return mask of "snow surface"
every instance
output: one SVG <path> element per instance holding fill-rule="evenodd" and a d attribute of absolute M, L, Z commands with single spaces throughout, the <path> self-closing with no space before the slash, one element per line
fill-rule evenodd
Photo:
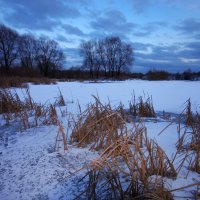
<path fill-rule="evenodd" d="M 180 113 L 184 108 L 184 104 L 190 97 L 194 110 L 195 110 L 200 108 L 200 81 L 154 81 L 132 80 L 128 80 L 126 81 L 104 82 L 100 82 L 95 83 L 91 82 L 60 82 L 55 85 L 30 85 L 30 89 L 31 95 L 36 102 L 46 103 L 49 102 L 54 103 L 56 98 L 59 94 L 59 89 L 60 89 L 64 97 L 69 103 L 72 101 L 76 103 L 79 102 L 81 106 L 85 106 L 90 102 L 94 101 L 93 95 L 99 95 L 101 102 L 108 102 L 110 99 L 111 104 L 118 106 L 121 101 L 127 108 L 135 92 L 136 97 L 143 96 L 152 96 L 155 110 L 158 111 L 164 111 L 176 113 Z M 73 106 L 75 105 L 70 105 L 69 109 L 74 112 L 77 108 Z M 23 95 L 21 90 L 17 90 L 22 96 Z"/>
<path fill-rule="evenodd" d="M 7 127 L 0 115 L 0 200 L 17 200 L 42 199 L 54 200 L 61 199 L 70 200 L 76 197 L 79 191 L 77 184 L 78 179 L 83 176 L 84 171 L 76 172 L 91 160 L 98 156 L 98 152 L 91 151 L 87 148 L 78 148 L 72 145 L 68 145 L 68 150 L 65 152 L 54 152 L 53 149 L 58 128 L 54 126 L 41 126 L 36 128 L 32 128 L 23 132 L 19 132 L 17 123 L 13 123 Z M 121 101 L 127 108 L 132 97 L 134 91 L 137 97 L 141 95 L 152 95 L 155 110 L 160 112 L 164 110 L 168 112 L 179 113 L 183 110 L 185 101 L 190 97 L 194 109 L 200 105 L 200 82 L 174 81 L 145 81 L 136 80 L 132 81 L 112 82 L 95 83 L 85 82 L 60 82 L 56 85 L 29 85 L 31 95 L 35 102 L 42 103 L 54 103 L 56 98 L 59 94 L 59 88 L 67 102 L 66 108 L 67 113 L 71 112 L 75 114 L 77 111 L 77 101 L 81 106 L 83 110 L 89 102 L 95 101 L 91 95 L 98 95 L 103 103 L 110 101 L 113 106 L 118 106 Z M 158 133 L 170 123 L 164 120 L 150 120 L 145 122 L 148 133 L 148 137 L 156 140 L 165 151 L 169 158 L 175 153 L 176 149 L 175 145 L 178 137 L 177 132 L 177 124 L 175 123 L 158 136 Z M 187 168 L 182 169 L 176 180 L 167 179 L 168 187 L 171 189 L 185 186 L 200 180 L 200 175 L 191 171 L 187 177 Z M 191 197 L 191 190 L 196 188 L 190 188 L 183 191 L 174 192 L 175 196 L 187 196 Z M 25 90 L 17 89 L 16 91 L 23 97 Z M 66 118 L 63 118 L 63 125 L 66 126 Z"/>
<path fill-rule="evenodd" d="M 53 146 L 55 142 L 55 138 L 56 128 L 52 126 L 50 127 L 41 127 L 33 129 L 29 129 L 28 131 L 21 133 L 19 132 L 9 137 L 8 145 L 5 149 L 2 145 L 0 151 L 2 153 L 0 156 L 0 200 L 6 200 L 21 199 L 25 200 L 32 199 L 38 200 L 49 199 L 53 200 L 58 199 L 74 199 L 78 193 L 77 184 L 78 178 L 73 176 L 73 173 L 83 167 L 88 161 L 96 158 L 98 154 L 90 151 L 86 148 L 82 149 L 70 146 L 67 152 L 62 151 L 59 153 L 53 151 Z"/>

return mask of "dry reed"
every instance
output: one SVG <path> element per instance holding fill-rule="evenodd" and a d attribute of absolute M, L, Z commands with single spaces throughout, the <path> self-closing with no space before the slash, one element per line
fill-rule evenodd
<path fill-rule="evenodd" d="M 193 114 L 192 111 L 190 99 L 189 98 L 186 102 L 186 108 L 184 109 L 186 112 L 185 122 L 186 126 L 185 127 L 184 132 L 177 143 L 177 147 L 183 151 L 190 151 L 190 155 L 189 153 L 187 157 L 188 163 L 188 168 L 198 173 L 200 173 L 200 116 L 197 111 L 196 114 Z"/>
<path fill-rule="evenodd" d="M 20 88 L 26 88 L 28 87 L 28 83 L 32 83 L 36 85 L 43 84 L 56 84 L 56 80 L 55 79 L 51 79 L 43 77 L 37 77 L 39 78 L 35 77 L 36 78 L 32 77 L 22 77 L 14 76 L 12 77 L 0 77 L 0 87 L 3 88 L 17 87 Z"/>
<path fill-rule="evenodd" d="M 147 96 L 149 97 L 148 98 L 144 100 L 144 99 L 141 95 L 138 99 L 138 100 L 137 102 L 134 94 L 133 100 L 132 100 L 129 105 L 129 109 L 130 113 L 134 116 L 143 117 L 156 117 L 156 114 L 154 110 L 152 97 Z"/>
<path fill-rule="evenodd" d="M 116 110 L 112 109 L 110 104 L 103 105 L 97 97 L 93 97 L 95 98 L 95 102 L 94 104 L 90 104 L 86 110 L 84 112 L 80 113 L 79 118 L 77 121 L 74 118 L 74 125 L 73 130 L 71 136 L 71 143 L 76 142 L 79 147 L 84 147 L 89 144 L 91 144 L 91 149 L 99 150 L 100 149 L 105 148 L 111 144 L 119 138 L 122 134 L 124 129 L 126 128 L 125 123 L 126 123 L 122 117 L 121 113 Z"/>
<path fill-rule="evenodd" d="M 56 97 L 55 105 L 61 106 L 65 106 L 66 104 L 63 96 L 59 88 L 59 94 L 57 98 Z"/>
<path fill-rule="evenodd" d="M 128 136 L 121 137 L 114 143 L 106 148 L 97 159 L 94 160 L 88 167 L 88 171 L 84 178 L 87 180 L 84 194 L 87 199 L 134 199 L 132 198 L 141 199 L 147 199 L 151 198 L 154 199 L 158 198 L 165 199 L 173 199 L 171 193 L 166 189 L 160 176 L 176 177 L 176 172 L 173 165 L 167 157 L 163 150 L 153 141 L 146 138 L 144 131 L 142 136 L 135 132 Z"/>
<path fill-rule="evenodd" d="M 86 199 L 131 199 L 135 198 L 140 199 L 154 199 L 158 198 L 167 199 L 173 199 L 171 193 L 167 191 L 162 181 L 158 181 L 159 177 L 164 177 L 175 178 L 177 173 L 172 162 L 158 144 L 153 140 L 149 140 L 147 137 L 147 130 L 142 122 L 136 123 L 133 122 L 133 127 L 129 130 L 126 125 L 126 118 L 122 103 L 117 109 L 113 110 L 109 104 L 104 105 L 98 100 L 100 99 L 95 97 L 95 103 L 90 105 L 85 111 L 81 113 L 77 121 L 74 120 L 74 126 L 71 138 L 71 142 L 75 142 L 78 146 L 84 147 L 90 145 L 91 149 L 99 150 L 102 149 L 101 155 L 87 166 L 88 171 L 82 180 L 86 185 L 86 189 L 80 194 L 85 196 Z"/>

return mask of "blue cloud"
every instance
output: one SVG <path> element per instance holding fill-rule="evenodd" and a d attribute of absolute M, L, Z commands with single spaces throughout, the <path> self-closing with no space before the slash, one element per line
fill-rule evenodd
<path fill-rule="evenodd" d="M 64 48 L 69 47 L 65 54 L 69 54 L 68 58 L 68 63 L 73 64 L 81 63 L 81 59 L 78 50 L 78 45 L 81 40 L 88 40 L 92 38 L 102 38 L 112 35 L 118 36 L 123 40 L 132 43 L 135 51 L 135 66 L 141 67 L 141 69 L 155 67 L 169 68 L 169 70 L 188 68 L 195 69 L 200 69 L 200 63 L 199 59 L 200 51 L 200 15 L 198 11 L 200 7 L 200 1 L 194 0 L 126 0 L 73 0 L 55 0 L 51 1 L 47 0 L 0 0 L 0 22 L 11 27 L 19 31 L 31 33 L 34 35 L 39 35 L 43 34 L 57 40 Z"/>
<path fill-rule="evenodd" d="M 133 32 L 134 27 L 138 26 L 134 23 L 130 22 L 129 23 L 123 14 L 119 11 L 115 10 L 111 10 L 111 11 L 106 12 L 101 16 L 100 16 L 94 20 L 92 20 L 90 24 L 93 29 L 97 31 L 102 31 L 105 33 L 120 35 L 124 34 L 125 35 L 131 33 L 132 30 Z"/>
<path fill-rule="evenodd" d="M 82 32 L 84 31 L 82 31 L 77 27 L 73 26 L 69 24 L 62 24 L 62 27 L 67 34 L 80 36 L 84 36 L 86 35 Z"/>
<path fill-rule="evenodd" d="M 200 49 L 200 43 L 192 42 L 190 43 L 186 43 L 170 45 L 169 46 L 163 45 L 155 45 L 139 43 L 133 43 L 133 48 L 135 45 L 135 65 L 137 66 L 136 70 L 143 69 L 144 71 L 148 71 L 150 69 L 163 69 L 172 72 L 181 72 L 186 70 L 190 68 L 191 70 L 195 71 L 199 71 L 200 67 L 199 68 L 200 59 L 199 55 Z M 151 51 L 147 51 L 150 47 Z M 144 52 L 139 52 L 142 50 Z"/>
<path fill-rule="evenodd" d="M 168 25 L 168 23 L 167 22 L 163 22 L 159 21 L 161 22 L 153 22 L 147 23 L 143 25 L 139 25 L 139 23 L 136 28 L 133 32 L 133 35 L 139 37 L 144 37 L 149 36 L 153 33 L 161 29 L 162 28 L 163 30 L 163 27 L 167 27 Z"/>
<path fill-rule="evenodd" d="M 180 24 L 174 26 L 174 29 L 179 31 L 184 34 L 200 34 L 200 21 L 199 19 L 189 18 L 191 19 L 187 19 L 183 20 Z"/>
<path fill-rule="evenodd" d="M 6 22 L 15 27 L 22 28 L 28 28 L 34 30 L 43 29 L 45 30 L 52 29 L 59 25 L 61 19 L 66 18 L 76 18 L 80 16 L 81 15 L 79 11 L 74 7 L 73 7 L 66 3 L 62 0 L 51 1 L 47 0 L 37 0 L 31 1 L 21 0 L 15 1 L 17 0 L 7 0 L 2 3 L 2 5 L 0 9 L 3 14 L 3 18 L 4 22 Z M 9 10 L 10 12 L 7 11 Z"/>

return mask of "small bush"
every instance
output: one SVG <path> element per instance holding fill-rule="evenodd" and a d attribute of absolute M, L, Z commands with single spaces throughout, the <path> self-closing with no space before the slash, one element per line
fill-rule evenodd
<path fill-rule="evenodd" d="M 0 87 L 2 88 L 17 87 L 21 87 L 25 88 L 29 86 L 23 81 L 22 81 L 17 77 L 1 77 L 0 80 Z"/>
<path fill-rule="evenodd" d="M 147 80 L 169 80 L 169 73 L 165 71 L 150 71 L 148 72 L 147 72 L 146 76 Z"/>
<path fill-rule="evenodd" d="M 27 88 L 28 86 L 27 82 L 28 83 L 32 83 L 36 85 L 43 84 L 56 84 L 56 80 L 43 77 L 34 78 L 32 77 L 21 77 L 15 76 L 17 77 L 1 77 L 0 80 L 0 88 L 18 87 L 23 88 Z"/>

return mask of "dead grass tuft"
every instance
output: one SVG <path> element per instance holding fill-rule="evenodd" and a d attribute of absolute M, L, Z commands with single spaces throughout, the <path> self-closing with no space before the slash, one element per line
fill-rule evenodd
<path fill-rule="evenodd" d="M 55 105 L 61 106 L 65 106 L 66 104 L 63 96 L 59 88 L 59 94 L 57 98 L 56 97 Z"/>
<path fill-rule="evenodd" d="M 193 122 L 194 118 L 193 120 L 193 115 L 191 107 L 191 103 L 190 98 L 186 101 L 186 109 L 185 107 L 186 111 L 186 123 L 185 121 L 186 125 L 191 126 L 192 125 L 194 121 Z"/>
<path fill-rule="evenodd" d="M 58 132 L 56 137 L 56 141 L 55 150 L 59 150 L 61 147 L 60 143 L 63 142 L 62 148 L 63 146 L 64 151 L 67 150 L 67 144 L 65 135 L 63 127 L 58 117 L 56 109 L 56 105 L 57 103 L 48 105 L 48 106 L 40 104 L 35 103 L 32 98 L 28 89 L 25 92 L 23 102 L 18 96 L 17 92 L 4 89 L 3 89 L 1 90 L 0 91 L 0 114 L 3 114 L 5 120 L 7 125 L 9 125 L 10 121 L 15 120 L 13 121 L 19 122 L 20 129 L 21 131 L 41 125 L 54 125 L 58 127 Z M 60 102 L 58 103 L 63 103 L 64 102 Z M 60 94 L 62 97 L 61 93 Z"/>
<path fill-rule="evenodd" d="M 188 162 L 189 166 L 188 168 L 193 171 L 200 173 L 200 116 L 197 111 L 196 114 L 193 114 L 191 110 L 191 103 L 189 98 L 186 103 L 186 108 L 184 109 L 186 112 L 186 118 L 185 122 L 186 126 L 184 128 L 184 132 L 177 143 L 177 147 L 183 151 L 185 152 L 189 152 L 190 150 L 190 154 L 187 157 Z"/>
<path fill-rule="evenodd" d="M 137 102 L 134 94 L 134 97 L 132 101 L 131 101 L 129 105 L 129 109 L 130 113 L 134 116 L 143 117 L 156 117 L 156 113 L 155 113 L 153 105 L 153 101 L 151 97 L 148 96 L 147 99 L 144 99 L 141 95 L 138 99 L 138 100 Z"/>
<path fill-rule="evenodd" d="M 0 87 L 3 88 L 17 87 L 22 88 L 26 88 L 28 87 L 27 82 L 22 81 L 17 77 L 1 77 L 0 80 Z"/>
<path fill-rule="evenodd" d="M 114 142 L 123 134 L 123 130 L 126 128 L 124 119 L 123 118 L 120 112 L 117 111 L 112 109 L 110 104 L 103 105 L 98 98 L 94 96 L 95 100 L 95 104 L 90 104 L 86 110 L 84 112 L 80 113 L 79 117 L 77 121 L 74 119 L 74 124 L 73 131 L 71 137 L 71 143 L 76 142 L 79 147 L 84 147 L 88 145 L 89 144 L 91 144 L 91 149 L 99 150 L 108 146 Z"/>
<path fill-rule="evenodd" d="M 58 123 L 58 117 L 55 104 L 53 105 L 51 104 L 47 106 L 45 105 L 35 103 L 32 98 L 30 94 L 30 91 L 27 89 L 24 94 L 23 100 L 21 100 L 17 93 L 17 92 L 4 89 L 0 89 L 0 114 L 3 114 L 5 121 L 6 119 L 7 125 L 12 120 L 16 121 L 20 123 L 21 130 L 25 130 L 32 127 L 35 127 L 42 124 L 43 125 L 52 125 L 50 124 L 57 125 Z"/>
<path fill-rule="evenodd" d="M 139 136 L 137 132 L 133 132 L 130 136 L 123 136 L 111 145 L 106 148 L 97 159 L 94 160 L 88 167 L 88 171 L 82 181 L 86 179 L 87 188 L 83 192 L 86 196 L 87 199 L 130 199 L 134 198 L 139 199 L 157 199 L 158 197 L 162 199 L 173 199 L 171 193 L 165 188 L 165 184 L 163 182 L 162 176 L 172 177 L 176 177 L 176 172 L 173 165 L 164 152 L 154 141 L 148 140 L 144 133 Z"/>
<path fill-rule="evenodd" d="M 15 113 L 20 112 L 22 106 L 22 102 L 21 102 L 17 93 L 11 93 L 11 91 L 7 90 L 5 90 L 1 89 L 0 92 L 0 114 L 5 113 Z"/>
<path fill-rule="evenodd" d="M 66 137 L 63 126 L 62 125 L 59 121 L 58 124 L 58 131 L 56 136 L 55 151 L 58 151 L 59 153 L 60 149 L 64 148 L 63 149 L 64 151 L 68 150 Z"/>
<path fill-rule="evenodd" d="M 0 80 L 0 87 L 3 88 L 17 87 L 22 88 L 27 88 L 28 86 L 27 82 L 28 83 L 32 83 L 36 85 L 43 84 L 56 84 L 56 80 L 47 78 L 45 77 L 40 77 L 36 78 L 35 76 L 35 78 L 31 77 L 21 77 L 15 76 L 17 77 L 1 77 Z"/>
<path fill-rule="evenodd" d="M 189 143 L 189 147 L 193 152 L 193 161 L 191 162 L 190 169 L 200 174 L 200 115 L 198 114 L 196 114 L 195 118 L 194 116 L 193 124 L 191 126 L 192 132 L 190 133 L 191 135 L 191 141 Z"/>
<path fill-rule="evenodd" d="M 124 113 L 122 103 L 117 109 L 113 110 L 109 104 L 103 105 L 97 97 L 95 97 L 95 103 L 90 105 L 85 111 L 81 113 L 77 121 L 74 120 L 74 128 L 71 137 L 71 142 L 75 142 L 80 148 L 89 145 L 91 149 L 102 150 L 100 156 L 91 162 L 91 164 L 87 166 L 87 172 L 82 181 L 86 184 L 86 188 L 80 195 L 84 194 L 86 199 L 158 199 L 158 197 L 162 199 L 173 199 L 172 195 L 165 187 L 162 177 L 175 178 L 177 173 L 172 162 L 158 144 L 153 140 L 149 140 L 147 137 L 147 132 L 146 128 L 142 122 L 136 123 L 133 122 L 133 128 L 128 129 L 126 125 L 126 114 Z"/>

